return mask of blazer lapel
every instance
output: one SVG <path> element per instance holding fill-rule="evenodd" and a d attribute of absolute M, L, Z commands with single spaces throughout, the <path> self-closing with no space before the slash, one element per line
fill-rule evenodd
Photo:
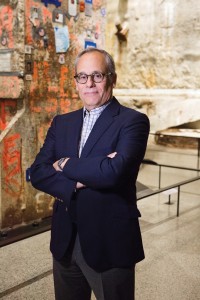
<path fill-rule="evenodd" d="M 68 141 L 71 141 L 66 145 L 66 149 L 68 149 L 71 156 L 72 155 L 78 157 L 78 153 L 80 138 L 82 125 L 83 123 L 83 109 L 80 109 L 80 110 L 73 112 L 77 115 L 73 116 L 72 116 L 71 120 L 66 124 L 67 128 L 66 129 L 66 134 L 68 134 Z"/>
<path fill-rule="evenodd" d="M 113 122 L 114 118 L 119 112 L 120 105 L 118 101 L 113 97 L 113 99 L 111 103 L 107 106 L 98 119 L 95 124 L 86 142 L 81 154 L 81 157 L 87 157 L 94 146 L 99 139 L 111 124 Z"/>

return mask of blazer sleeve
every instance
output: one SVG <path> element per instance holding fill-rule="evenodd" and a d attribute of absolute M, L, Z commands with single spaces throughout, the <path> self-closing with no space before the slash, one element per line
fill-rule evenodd
<path fill-rule="evenodd" d="M 56 121 L 57 117 L 55 117 L 48 131 L 46 138 L 42 147 L 37 155 L 35 160 L 31 166 L 30 171 L 30 179 L 32 184 L 35 188 L 53 196 L 54 197 L 61 199 L 68 205 L 75 188 L 76 182 L 73 180 L 68 178 L 61 172 L 56 171 L 53 167 L 53 163 L 57 160 L 55 153 L 56 133 L 55 135 L 56 129 Z"/>
<path fill-rule="evenodd" d="M 121 128 L 119 138 L 116 149 L 117 155 L 113 158 L 109 158 L 104 156 L 80 158 L 70 158 L 66 164 L 63 170 L 64 175 L 72 180 L 78 181 L 92 188 L 110 188 L 116 186 L 120 181 L 125 173 L 131 172 L 135 169 L 136 174 L 145 154 L 149 131 L 149 120 L 146 115 L 139 113 L 131 118 L 127 118 L 127 119 Z"/>

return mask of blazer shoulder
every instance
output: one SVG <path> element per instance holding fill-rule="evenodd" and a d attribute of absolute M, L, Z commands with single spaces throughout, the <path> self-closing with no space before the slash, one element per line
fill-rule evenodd
<path fill-rule="evenodd" d="M 128 107 L 123 105 L 121 105 L 121 112 L 127 115 L 128 115 L 140 118 L 141 116 L 141 118 L 145 118 L 148 119 L 148 116 L 144 113 L 137 110 L 133 108 Z"/>
<path fill-rule="evenodd" d="M 144 113 L 137 110 L 133 108 L 131 108 L 120 103 L 118 99 L 114 97 L 113 98 L 113 103 L 116 107 L 120 108 L 121 112 L 124 112 L 130 114 L 128 113 L 132 114 L 145 115 Z"/>
<path fill-rule="evenodd" d="M 82 115 L 83 111 L 83 109 L 79 109 L 79 110 L 72 111 L 67 113 L 61 114 L 56 115 L 54 118 L 55 121 L 64 121 L 72 119 L 76 119 L 76 117 L 78 118 Z"/>
<path fill-rule="evenodd" d="M 112 107 L 114 107 L 114 108 L 117 113 L 122 118 L 119 118 L 127 121 L 132 120 L 143 120 L 143 121 L 148 123 L 149 125 L 149 120 L 148 116 L 144 113 L 137 110 L 133 108 L 128 107 L 123 105 L 114 97 L 113 98 L 113 103 Z"/>

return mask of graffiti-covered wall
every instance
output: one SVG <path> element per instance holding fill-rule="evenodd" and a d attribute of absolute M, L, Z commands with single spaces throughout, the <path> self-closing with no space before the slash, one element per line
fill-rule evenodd
<path fill-rule="evenodd" d="M 45 135 L 53 117 L 57 114 L 68 112 L 78 108 L 82 105 L 75 91 L 74 78 L 74 60 L 78 52 L 87 47 L 104 48 L 106 13 L 106 0 L 2 0 L 0 4 L 0 149 L 1 153 L 0 164 L 0 229 L 11 228 L 43 218 L 51 215 L 53 200 L 50 196 L 35 190 L 30 184 L 28 169 L 44 140 Z"/>

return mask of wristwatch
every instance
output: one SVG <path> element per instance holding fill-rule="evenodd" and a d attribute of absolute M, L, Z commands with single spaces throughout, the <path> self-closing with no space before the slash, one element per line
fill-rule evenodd
<path fill-rule="evenodd" d="M 64 162 L 66 158 L 61 158 L 58 162 L 58 166 L 62 172 L 63 168 L 62 166 L 61 166 L 63 162 Z"/>

